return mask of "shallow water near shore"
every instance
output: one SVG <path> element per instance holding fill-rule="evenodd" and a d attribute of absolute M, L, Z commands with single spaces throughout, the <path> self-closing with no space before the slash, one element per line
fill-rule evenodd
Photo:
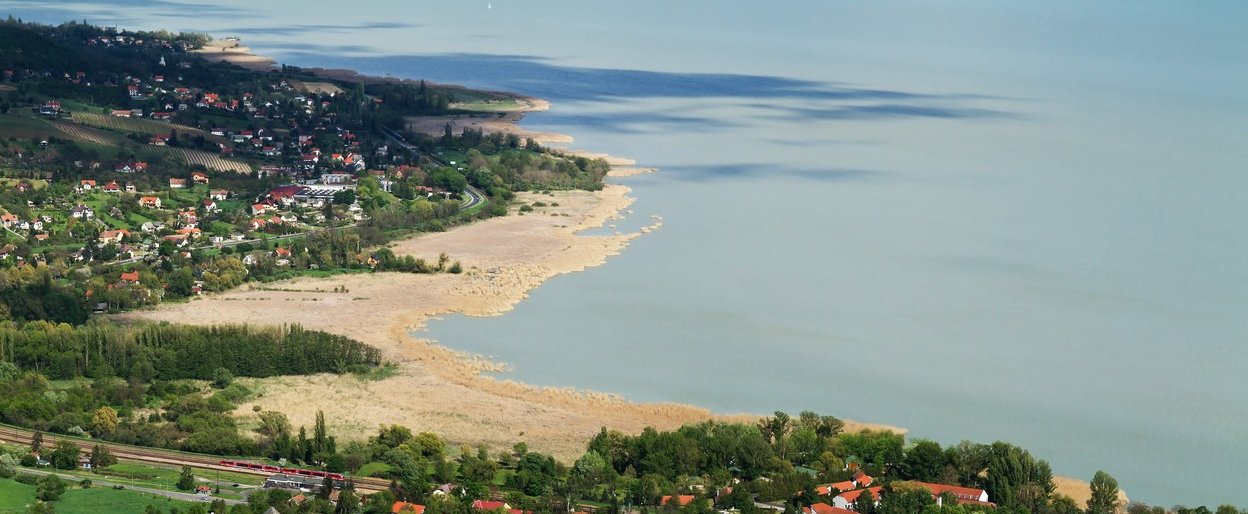
<path fill-rule="evenodd" d="M 123 1 L 75 3 L 90 21 L 241 35 L 256 51 L 295 65 L 335 67 L 521 92 L 553 100 L 553 110 L 528 116 L 525 126 L 575 135 L 575 147 L 630 157 L 661 172 L 625 179 L 637 198 L 619 231 L 662 215 L 665 224 L 598 268 L 554 278 L 505 316 L 484 319 L 453 316 L 431 323 L 428 335 L 457 350 L 494 356 L 514 369 L 504 376 L 539 385 L 568 386 L 619 393 L 633 400 L 686 402 L 724 412 L 815 411 L 908 427 L 914 437 L 1012 441 L 1051 461 L 1056 473 L 1087 478 L 1104 468 L 1137 500 L 1162 504 L 1240 502 L 1248 450 L 1248 346 L 1248 210 L 1243 127 L 1248 126 L 1246 8 L 1231 2 L 1176 6 L 1151 2 L 922 5 L 888 2 L 633 2 L 586 7 L 582 2 L 467 2 L 445 5 L 380 2 L 323 20 L 320 10 L 227 1 L 192 18 L 171 1 L 141 12 Z M 55 23 L 85 17 L 68 10 L 0 0 L 13 14 Z"/>

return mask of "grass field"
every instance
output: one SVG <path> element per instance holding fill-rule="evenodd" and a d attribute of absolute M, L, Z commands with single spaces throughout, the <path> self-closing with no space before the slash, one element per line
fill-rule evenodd
<path fill-rule="evenodd" d="M 165 498 L 132 491 L 97 487 L 89 489 L 70 488 L 60 499 L 53 503 L 55 510 L 58 514 L 125 513 L 142 513 L 148 505 L 154 505 L 162 511 L 167 512 L 176 507 L 181 512 L 187 511 L 193 503 Z"/>
<path fill-rule="evenodd" d="M 371 462 L 361 467 L 356 474 L 356 476 L 366 477 L 383 476 L 383 474 L 391 471 L 391 466 L 385 463 L 379 462 Z"/>
<path fill-rule="evenodd" d="M 101 469 L 96 474 L 100 479 L 112 482 L 130 483 L 133 485 L 166 490 L 176 490 L 175 486 L 180 474 L 180 469 L 131 463 L 121 463 Z M 232 484 L 258 486 L 263 483 L 263 478 L 259 476 L 228 472 L 214 472 L 200 471 L 196 478 L 206 479 L 215 483 L 219 476 L 223 492 L 229 489 L 233 489 Z"/>
<path fill-rule="evenodd" d="M 12 138 L 26 139 L 38 137 L 40 138 L 52 136 L 63 135 L 60 131 L 44 120 L 32 117 L 14 114 L 8 114 L 0 115 L 0 138 Z"/>
<path fill-rule="evenodd" d="M 28 510 L 28 506 L 35 502 L 35 487 L 19 483 L 13 480 L 5 480 L 0 480 L 0 514 L 25 514 Z"/>
<path fill-rule="evenodd" d="M 0 178 L 0 186 L 9 187 L 15 187 L 20 182 L 26 182 L 36 189 L 42 189 L 46 187 L 48 183 L 46 180 L 38 179 L 24 179 L 4 178 Z"/>
<path fill-rule="evenodd" d="M 154 505 L 167 513 L 173 506 L 185 512 L 193 503 L 153 496 L 139 492 L 98 487 L 84 490 L 72 484 L 60 499 L 52 503 L 57 514 L 126 513 L 141 513 L 149 505 Z M 19 483 L 10 479 L 2 479 L 0 483 L 0 514 L 25 514 L 35 502 L 35 487 Z"/>

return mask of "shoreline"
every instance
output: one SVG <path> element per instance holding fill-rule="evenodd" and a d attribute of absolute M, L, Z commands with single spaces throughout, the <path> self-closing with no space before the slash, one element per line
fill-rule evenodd
<path fill-rule="evenodd" d="M 523 217 L 513 208 L 506 217 L 490 219 L 443 233 L 422 235 L 390 244 L 396 254 L 429 258 L 443 251 L 465 263 L 464 275 L 404 275 L 389 273 L 282 281 L 283 288 L 327 291 L 338 285 L 394 298 L 375 309 L 370 297 L 352 296 L 351 302 L 368 307 L 346 310 L 362 330 L 344 324 L 340 301 L 329 302 L 298 292 L 241 288 L 188 303 L 122 315 L 129 318 L 200 324 L 231 322 L 292 323 L 353 337 L 379 348 L 399 366 L 395 376 L 378 381 L 364 381 L 351 376 L 324 375 L 243 380 L 262 394 L 259 399 L 242 405 L 233 413 L 247 423 L 256 420 L 252 405 L 285 410 L 293 424 L 311 424 L 315 409 L 307 406 L 291 410 L 311 396 L 337 408 L 326 413 L 328 424 L 345 439 L 364 439 L 380 424 L 400 423 L 416 431 L 430 431 L 458 444 L 483 444 L 498 450 L 521 440 L 568 463 L 583 454 L 585 444 L 601 427 L 636 434 L 646 427 L 669 429 L 704 420 L 753 422 L 763 415 L 713 413 L 708 409 L 686 404 L 633 402 L 620 395 L 572 388 L 544 387 L 490 377 L 484 373 L 506 368 L 507 364 L 457 350 L 422 336 L 428 320 L 442 315 L 495 316 L 509 311 L 549 278 L 598 266 L 624 249 L 635 238 L 662 227 L 658 220 L 636 232 L 606 236 L 577 236 L 581 230 L 602 227 L 625 212 L 632 202 L 627 186 L 610 183 L 601 192 L 558 192 L 556 202 L 574 201 L 569 212 L 548 212 L 565 207 L 540 208 Z M 519 107 L 497 111 L 409 120 L 409 129 L 439 136 L 448 122 L 456 133 L 468 128 L 531 137 L 543 145 L 573 143 L 571 135 L 527 130 L 518 125 L 526 113 L 549 110 L 549 101 L 509 92 L 483 91 L 517 100 Z M 277 60 L 256 55 L 235 40 L 220 51 L 200 51 L 201 56 L 258 71 L 277 69 Z M 265 317 L 257 306 L 196 316 L 202 303 L 299 302 L 303 316 L 294 321 L 289 311 Z M 656 172 L 655 168 L 637 167 L 634 160 L 560 146 L 551 148 L 573 155 L 607 159 L 612 166 L 609 177 L 627 177 Z M 355 82 L 416 82 L 410 79 L 369 76 L 350 69 L 302 68 L 320 77 Z M 1069 495 L 1083 506 L 1091 495 L 1088 480 L 1055 475 L 1058 494 Z M 845 420 L 845 431 L 888 430 L 905 434 L 907 429 L 889 425 Z M 541 246 L 507 256 L 519 234 L 544 236 Z M 540 217 L 573 218 L 575 223 L 511 227 Z M 549 200 L 547 196 L 525 193 L 516 196 L 526 201 Z M 477 232 L 508 236 L 500 240 L 481 236 Z M 461 283 L 446 283 L 449 277 L 463 277 Z"/>

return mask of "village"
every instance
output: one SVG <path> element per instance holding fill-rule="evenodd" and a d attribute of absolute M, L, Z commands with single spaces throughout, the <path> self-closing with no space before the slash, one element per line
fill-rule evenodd
<path fill-rule="evenodd" d="M 118 275 L 83 292 L 90 298 L 97 289 L 145 289 L 128 295 L 140 304 L 156 301 L 170 290 L 169 282 L 143 273 L 230 255 L 263 275 L 280 275 L 283 269 L 341 268 L 345 265 L 377 266 L 375 261 L 325 263 L 309 257 L 307 244 L 296 250 L 293 240 L 361 225 L 376 207 L 418 200 L 457 206 L 465 186 L 438 180 L 424 169 L 441 165 L 430 153 L 403 143 L 397 133 L 380 130 L 382 97 L 366 94 L 361 84 L 350 92 L 333 83 L 298 80 L 288 73 L 258 74 L 203 60 L 189 50 L 201 41 L 172 40 L 85 27 L 58 35 L 71 43 L 116 59 L 117 65 L 51 69 L 19 66 L 2 70 L 0 95 L 4 100 L 0 128 L 0 267 L 92 265 L 92 276 Z M 221 289 L 237 282 L 234 278 L 213 288 L 198 271 L 188 294 Z M 130 300 L 91 301 L 96 312 L 131 306 Z M 408 97 L 433 94 L 411 85 Z M 38 91 L 62 91 L 58 96 L 31 93 Z M 444 216 L 448 209 L 421 208 Z"/>

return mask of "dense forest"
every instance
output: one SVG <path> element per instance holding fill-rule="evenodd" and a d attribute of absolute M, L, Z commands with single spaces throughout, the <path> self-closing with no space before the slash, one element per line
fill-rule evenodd
<path fill-rule="evenodd" d="M 261 328 L 244 325 L 222 325 L 206 327 L 162 324 L 143 324 L 122 326 L 106 323 L 94 323 L 78 326 L 38 321 L 19 326 L 0 326 L 0 360 L 10 362 L 24 370 L 36 372 L 53 379 L 69 379 L 82 376 L 116 376 L 143 380 L 210 379 L 219 368 L 238 376 L 263 377 L 278 375 L 298 375 L 329 372 L 342 373 L 356 366 L 375 366 L 380 364 L 380 351 L 349 338 L 294 326 Z"/>

